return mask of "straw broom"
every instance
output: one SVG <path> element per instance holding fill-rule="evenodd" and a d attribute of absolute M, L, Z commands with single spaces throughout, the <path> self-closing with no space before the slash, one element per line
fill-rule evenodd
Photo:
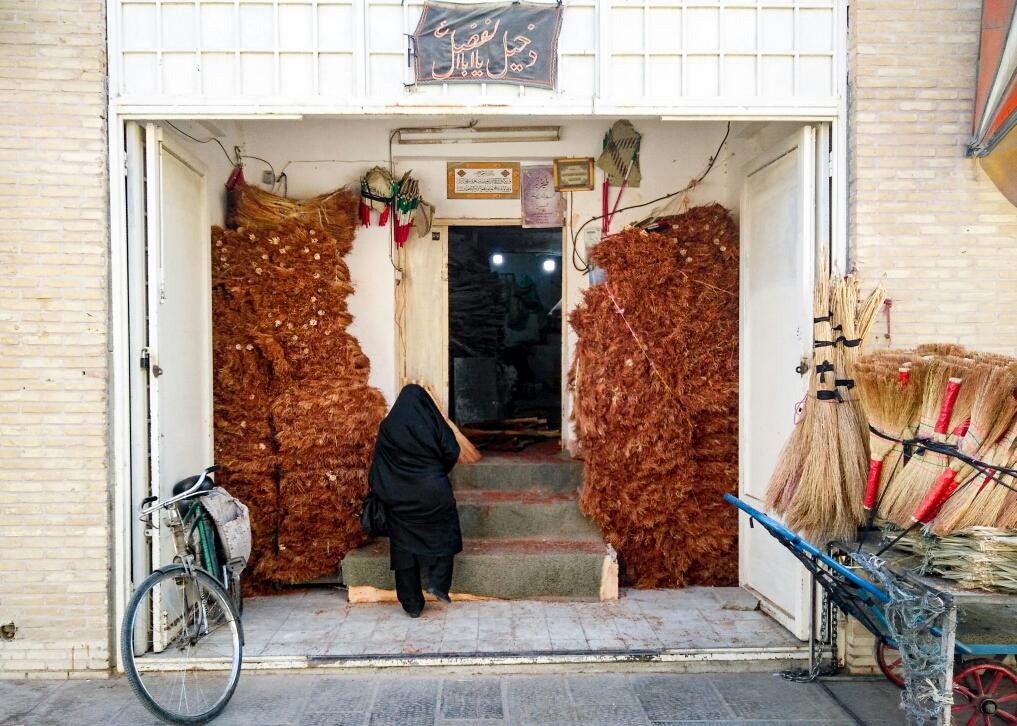
<path fill-rule="evenodd" d="M 904 498 L 900 499 L 891 513 L 895 521 L 916 522 L 927 525 L 946 498 L 954 492 L 958 484 L 952 477 L 956 474 L 950 467 L 953 460 L 943 454 L 927 451 L 921 464 L 914 471 Z M 950 379 L 951 383 L 957 383 L 956 394 L 947 412 L 952 387 L 948 385 L 940 415 L 934 431 L 935 440 L 955 444 L 964 437 L 970 427 L 971 415 L 976 396 L 991 368 L 987 365 L 951 356 L 943 356 L 942 363 L 952 367 L 956 376 Z M 989 426 L 991 422 L 985 421 L 984 425 Z"/>
<path fill-rule="evenodd" d="M 884 462 L 897 443 L 878 434 L 880 432 L 895 439 L 904 439 L 910 435 L 908 428 L 921 404 L 924 365 L 917 366 L 915 371 L 903 364 L 910 362 L 907 355 L 896 354 L 892 356 L 876 355 L 863 357 L 855 365 L 855 378 L 859 399 L 863 406 L 866 418 L 875 431 L 869 431 L 870 462 L 863 505 L 865 509 L 873 509 L 878 501 L 880 478 Z"/>
<path fill-rule="evenodd" d="M 994 450 L 999 442 L 1006 434 L 1017 411 L 1017 401 L 1013 396 L 1017 381 L 1017 377 L 1005 368 L 993 367 L 979 387 L 966 434 L 957 444 L 958 450 L 979 460 L 988 461 L 994 457 Z M 930 502 L 939 510 L 929 530 L 941 537 L 956 529 L 964 518 L 988 479 L 979 486 L 975 486 L 973 480 L 977 475 L 975 469 L 958 459 L 953 459 L 934 489 L 942 503 Z M 964 489 L 954 494 L 962 485 Z"/>
<path fill-rule="evenodd" d="M 811 442 L 813 406 L 809 405 L 814 395 L 810 384 L 810 391 L 802 418 L 797 422 L 779 455 L 773 472 L 768 483 L 765 498 L 765 503 L 767 510 L 784 516 L 800 480 L 806 452 Z"/>
<path fill-rule="evenodd" d="M 912 479 L 905 498 L 901 499 L 892 514 L 896 517 L 896 521 L 928 523 L 945 500 L 956 488 L 959 482 L 953 480 L 952 459 L 945 455 L 927 451 L 920 466 L 915 471 L 916 477 Z M 944 398 L 944 404 L 934 432 L 936 440 L 956 445 L 966 434 L 970 427 L 971 415 L 976 395 L 992 367 L 969 360 L 946 356 L 942 360 L 948 365 L 953 365 L 956 376 L 950 380 L 958 383 L 955 399 L 947 414 L 947 406 L 950 394 L 949 385 Z M 987 427 L 992 422 L 984 422 Z"/>
<path fill-rule="evenodd" d="M 882 507 L 884 516 L 902 527 L 907 527 L 912 515 L 930 488 L 937 480 L 948 462 L 945 456 L 925 450 L 924 455 L 914 455 L 900 473 L 887 484 Z M 934 359 L 930 364 L 923 396 L 922 411 L 917 438 L 944 440 L 952 409 L 963 380 L 953 377 L 954 368 L 942 360 Z"/>
<path fill-rule="evenodd" d="M 836 406 L 835 380 L 827 349 L 832 346 L 833 338 L 830 310 L 830 279 L 825 275 L 818 275 L 814 292 L 814 307 L 815 331 L 814 370 L 816 397 L 807 403 L 814 408 L 812 438 L 804 460 L 800 481 L 793 494 L 786 516 L 788 526 L 805 534 L 810 540 L 821 541 L 830 538 L 846 538 L 854 534 L 854 524 L 845 514 L 844 494 L 838 447 L 838 428 Z"/>
<path fill-rule="evenodd" d="M 842 395 L 844 399 L 850 400 L 853 408 L 857 434 L 853 439 L 851 448 L 856 452 L 861 447 L 861 456 L 856 455 L 844 462 L 845 475 L 854 477 L 856 467 L 862 483 L 853 482 L 847 486 L 853 510 L 861 523 L 864 512 L 864 491 L 867 484 L 870 457 L 866 443 L 869 439 L 868 420 L 859 393 L 851 391 L 856 384 L 856 370 L 857 362 L 879 309 L 886 297 L 885 278 L 878 283 L 859 307 L 858 300 L 859 285 L 857 275 L 852 274 L 846 277 L 838 289 L 843 341 L 840 351 L 842 356 L 843 371 L 846 387 Z M 842 457 L 846 451 L 843 441 L 846 431 L 842 430 Z"/>
<path fill-rule="evenodd" d="M 868 437 L 863 434 L 864 413 L 853 389 L 855 384 L 853 377 L 861 339 L 857 337 L 858 285 L 856 275 L 848 275 L 837 282 L 833 292 L 833 310 L 834 322 L 841 332 L 840 345 L 835 346 L 838 400 L 836 408 L 840 462 L 842 473 L 844 515 L 856 525 L 864 520 L 863 500 L 866 484 L 869 455 L 866 444 Z"/>

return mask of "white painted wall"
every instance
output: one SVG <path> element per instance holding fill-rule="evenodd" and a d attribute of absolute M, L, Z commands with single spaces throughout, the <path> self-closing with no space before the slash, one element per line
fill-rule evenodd
<path fill-rule="evenodd" d="M 288 195 L 302 199 L 355 182 L 370 166 L 389 164 L 389 137 L 400 121 L 390 118 L 353 120 L 334 119 L 215 121 L 229 136 L 221 140 L 228 150 L 239 144 L 245 154 L 261 157 L 288 175 Z M 519 218 L 520 200 L 446 200 L 446 161 L 493 160 L 545 163 L 557 157 L 597 156 L 612 119 L 561 120 L 561 141 L 502 144 L 393 145 L 392 152 L 396 176 L 412 169 L 426 199 L 436 205 L 439 219 Z M 359 339 L 372 364 L 371 380 L 392 402 L 399 387 L 396 379 L 395 276 L 389 257 L 389 229 L 360 228 L 348 260 L 356 290 L 349 303 L 355 319 L 349 331 Z M 625 190 L 622 207 L 643 203 L 681 188 L 701 173 L 726 132 L 725 122 L 670 122 L 635 118 L 634 125 L 644 135 L 641 150 L 641 188 Z M 690 195 L 691 204 L 719 202 L 737 213 L 741 165 L 761 150 L 759 140 L 782 133 L 784 124 L 735 123 L 721 157 L 706 180 Z M 209 164 L 212 219 L 221 222 L 223 197 L 217 174 L 225 182 L 230 166 L 217 144 L 187 144 Z M 575 194 L 571 217 L 576 226 L 601 212 L 600 173 L 597 190 Z M 570 310 L 579 302 L 588 278 L 571 266 L 569 249 L 562 257 L 566 272 L 565 300 Z M 618 214 L 611 230 L 646 217 L 657 204 Z M 266 164 L 250 158 L 246 161 L 248 183 L 257 183 Z M 198 138 L 208 137 L 196 123 L 173 122 Z M 431 118 L 426 125 L 461 124 L 463 120 Z M 524 118 L 499 121 L 498 125 L 534 123 Z M 573 351 L 577 337 L 568 331 L 568 349 Z M 412 238 L 407 244 L 430 244 L 430 239 Z M 580 234 L 579 251 L 585 257 L 584 242 Z M 600 221 L 587 226 L 599 230 Z M 612 188 L 612 204 L 618 191 Z"/>

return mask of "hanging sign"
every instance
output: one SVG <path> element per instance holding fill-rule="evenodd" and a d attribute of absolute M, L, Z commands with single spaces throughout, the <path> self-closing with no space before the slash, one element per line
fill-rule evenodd
<path fill-rule="evenodd" d="M 561 194 L 555 190 L 553 167 L 549 165 L 523 166 L 521 170 L 521 192 L 522 228 L 561 228 L 564 224 L 564 200 Z"/>
<path fill-rule="evenodd" d="M 562 19 L 562 5 L 529 5 L 520 3 L 478 6 L 426 4 L 414 35 L 416 82 L 420 84 L 455 83 L 502 83 L 554 89 L 557 81 L 557 45 Z"/>
<path fill-rule="evenodd" d="M 520 195 L 519 179 L 520 167 L 519 162 L 447 162 L 447 199 L 518 199 Z"/>

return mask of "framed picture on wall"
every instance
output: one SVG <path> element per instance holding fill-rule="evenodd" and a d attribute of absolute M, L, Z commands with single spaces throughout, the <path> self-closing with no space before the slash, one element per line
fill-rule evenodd
<path fill-rule="evenodd" d="M 561 192 L 588 191 L 594 189 L 594 158 L 565 158 L 554 160 L 553 165 L 554 187 L 556 191 Z"/>
<path fill-rule="evenodd" d="M 518 199 L 520 195 L 520 164 L 516 162 L 447 162 L 447 199 Z"/>

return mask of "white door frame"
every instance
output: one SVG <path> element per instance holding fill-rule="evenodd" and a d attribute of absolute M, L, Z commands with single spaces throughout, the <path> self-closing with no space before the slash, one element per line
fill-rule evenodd
<path fill-rule="evenodd" d="M 130 546 L 131 518 L 131 415 L 130 368 L 132 364 L 129 347 L 126 176 L 125 121 L 144 118 L 134 114 L 121 114 L 116 96 L 111 96 L 108 105 L 108 144 L 110 179 L 110 348 L 109 480 L 112 491 L 112 554 L 113 564 L 110 624 L 115 652 L 111 656 L 111 661 L 122 674 L 123 668 L 120 653 L 120 627 L 133 587 Z M 838 116 L 824 119 L 830 124 L 832 143 L 830 170 L 832 180 L 830 257 L 843 269 L 847 269 L 848 253 L 847 226 L 847 153 L 846 136 L 847 114 L 845 97 Z M 214 120 L 239 117 L 233 107 L 218 107 L 193 116 Z M 714 115 L 708 117 L 698 116 L 689 120 L 725 121 L 732 117 L 719 107 Z M 838 47 L 839 77 L 846 78 L 846 49 Z M 117 88 L 119 71 L 115 66 L 110 67 L 110 88 Z M 788 122 L 788 113 L 751 120 Z M 163 113 L 153 114 L 154 118 L 176 118 L 170 108 Z M 475 221 L 444 219 L 435 223 L 468 224 Z M 802 113 L 801 123 L 818 121 L 813 115 Z"/>

